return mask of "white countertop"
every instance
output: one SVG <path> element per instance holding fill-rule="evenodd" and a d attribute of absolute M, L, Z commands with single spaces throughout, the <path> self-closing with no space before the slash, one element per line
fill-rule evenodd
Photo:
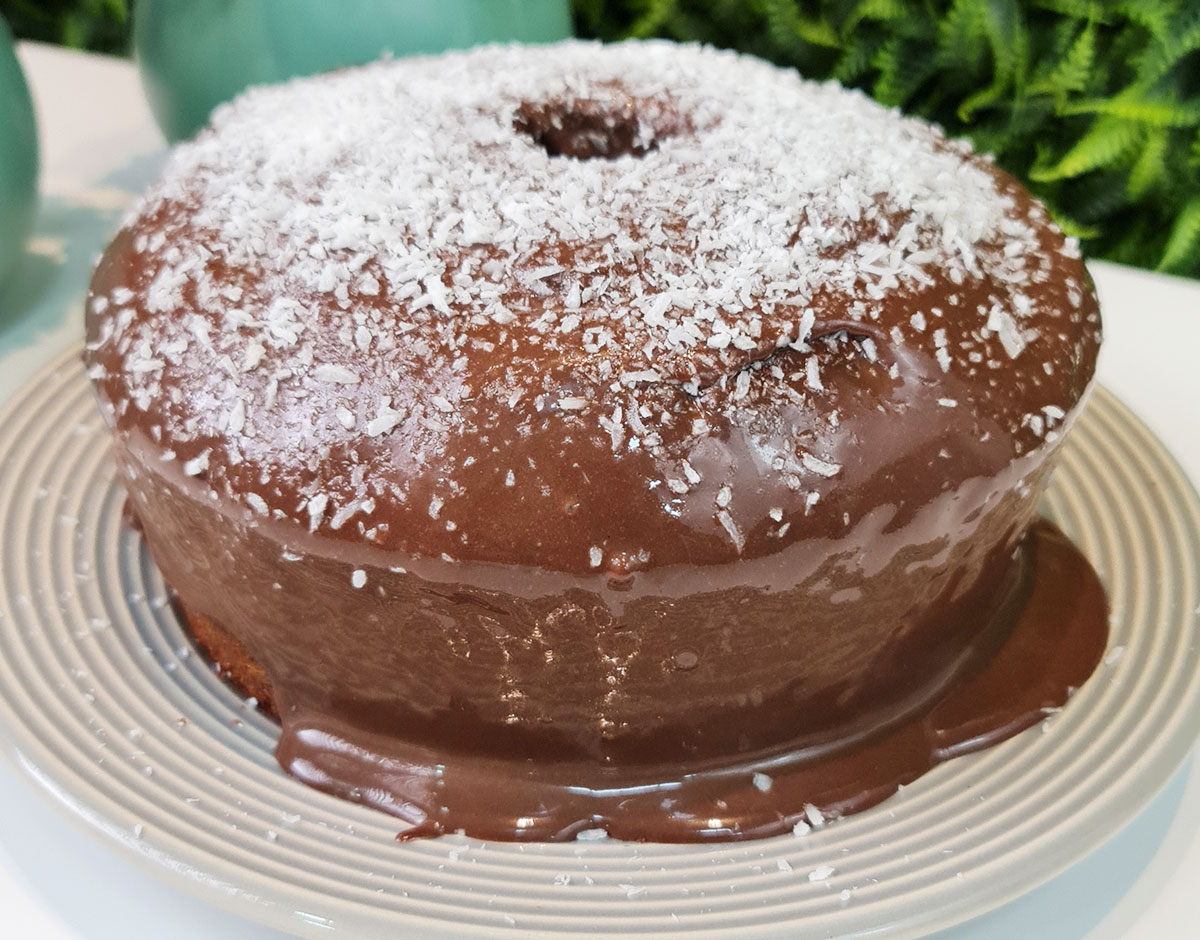
<path fill-rule="evenodd" d="M 49 358 L 82 335 L 82 297 L 93 258 L 135 194 L 154 177 L 165 146 L 152 121 L 133 67 L 129 63 L 26 43 L 18 50 L 34 95 L 42 149 L 42 208 L 29 256 L 14 280 L 0 295 L 0 402 Z M 0 764 L 0 936 L 44 940 L 98 940 L 144 938 L 267 940 L 285 936 L 206 905 L 137 869 L 50 807 L 28 782 Z M 937 940 L 1171 940 L 1200 937 L 1200 775 L 1194 755 L 1147 808 L 1098 851 L 1042 887 L 984 917 L 937 935 Z M 1195 360 L 1200 344 L 1200 284 L 1099 263 L 1093 266 L 1105 313 L 1106 342 L 1099 369 L 1100 380 L 1118 394 L 1170 448 L 1195 485 L 1200 486 L 1200 379 Z"/>

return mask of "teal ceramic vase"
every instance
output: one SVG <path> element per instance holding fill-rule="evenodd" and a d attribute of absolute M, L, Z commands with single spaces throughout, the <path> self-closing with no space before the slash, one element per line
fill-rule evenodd
<path fill-rule="evenodd" d="M 15 267 L 34 222 L 37 205 L 38 148 L 33 108 L 23 73 L 15 55 L 12 35 L 4 21 L 0 17 L 0 289 Z"/>
<path fill-rule="evenodd" d="M 186 138 L 205 125 L 212 108 L 247 86 L 369 62 L 387 53 L 397 56 L 441 51 L 495 41 L 548 42 L 571 36 L 570 0 L 135 0 L 133 20 L 134 45 L 144 88 L 159 125 L 170 140 Z"/>

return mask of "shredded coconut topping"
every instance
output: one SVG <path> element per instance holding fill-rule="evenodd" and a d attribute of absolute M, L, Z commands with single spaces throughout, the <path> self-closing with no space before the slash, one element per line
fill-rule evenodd
<path fill-rule="evenodd" d="M 214 115 L 213 128 L 175 151 L 162 177 L 129 219 L 144 280 L 112 285 L 89 304 L 101 323 L 90 347 L 115 358 L 125 390 L 118 417 L 152 411 L 187 475 L 283 478 L 288 498 L 264 489 L 250 507 L 351 536 L 363 506 L 408 504 L 408 477 L 437 458 L 440 488 L 411 501 L 434 519 L 457 496 L 468 463 L 451 443 L 475 426 L 484 437 L 502 415 L 519 415 L 518 441 L 545 434 L 596 442 L 616 457 L 657 461 L 662 504 L 677 517 L 690 502 L 703 506 L 713 535 L 742 554 L 758 527 L 781 540 L 788 526 L 762 526 L 693 451 L 711 434 L 741 427 L 764 466 L 801 499 L 806 514 L 843 472 L 844 454 L 808 451 L 777 414 L 780 404 L 806 414 L 837 392 L 828 357 L 901 383 L 900 342 L 950 376 L 1002 368 L 1038 340 L 1043 309 L 1029 285 L 1044 279 L 1046 213 L 1017 201 L 987 163 L 923 123 L 899 117 L 861 96 L 731 52 L 659 42 L 601 45 L 572 41 L 544 48 L 490 47 L 433 58 L 415 57 L 249 91 Z M 631 143 L 589 139 L 589 158 L 553 153 L 538 124 L 556 108 L 633 117 Z M 551 489 L 524 463 L 492 469 L 498 485 L 523 499 Z M 925 292 L 946 282 L 964 287 L 954 318 L 924 301 Z M 1070 402 L 1046 393 L 1038 430 L 1063 418 Z M 957 389 L 929 405 L 964 411 L 979 404 Z M 457 558 L 471 533 L 449 524 L 438 527 Z M 189 409 L 177 386 L 196 387 L 215 410 Z M 370 530 L 381 544 L 400 536 L 383 525 Z M 1058 254 L 1075 250 L 1055 233 Z"/>

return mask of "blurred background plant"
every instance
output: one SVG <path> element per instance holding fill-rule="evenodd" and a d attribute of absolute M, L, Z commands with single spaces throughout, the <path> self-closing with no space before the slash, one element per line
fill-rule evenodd
<path fill-rule="evenodd" d="M 1080 238 L 1088 255 L 1200 278 L 1200 3 L 1195 0 L 574 0 L 578 34 L 606 39 L 660 36 L 732 47 L 798 68 L 803 74 L 860 87 L 881 102 L 941 123 L 951 135 L 967 136 L 1046 200 L 1063 228 Z M 124 51 L 130 20 L 124 0 L 0 0 L 0 10 L 19 36 L 107 52 Z"/>
<path fill-rule="evenodd" d="M 111 54 L 125 54 L 129 43 L 129 18 L 127 0 L 0 0 L 0 11 L 18 38 L 35 40 Z"/>

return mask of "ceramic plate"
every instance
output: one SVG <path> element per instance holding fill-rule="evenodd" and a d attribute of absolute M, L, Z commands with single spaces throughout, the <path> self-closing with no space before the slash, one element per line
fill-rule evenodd
<path fill-rule="evenodd" d="M 789 836 L 747 843 L 679 846 L 612 842 L 541 845 L 486 844 L 456 836 L 398 844 L 396 820 L 310 790 L 282 774 L 272 756 L 276 728 L 219 679 L 183 633 L 141 541 L 121 520 L 123 498 L 76 348 L 50 364 L 10 402 L 0 419 L 0 724 L 4 751 L 50 800 L 147 867 L 216 904 L 304 937 L 550 937 L 574 936 L 767 938 L 916 937 L 978 915 L 1039 885 L 1092 850 L 1142 808 L 1180 765 L 1200 730 L 1200 504 L 1183 474 L 1142 425 L 1110 393 L 1098 389 L 1063 454 L 1044 508 L 1096 565 L 1110 592 L 1114 628 L 1105 663 L 1059 714 L 996 748 L 942 765 L 884 804 L 798 838 Z"/>

